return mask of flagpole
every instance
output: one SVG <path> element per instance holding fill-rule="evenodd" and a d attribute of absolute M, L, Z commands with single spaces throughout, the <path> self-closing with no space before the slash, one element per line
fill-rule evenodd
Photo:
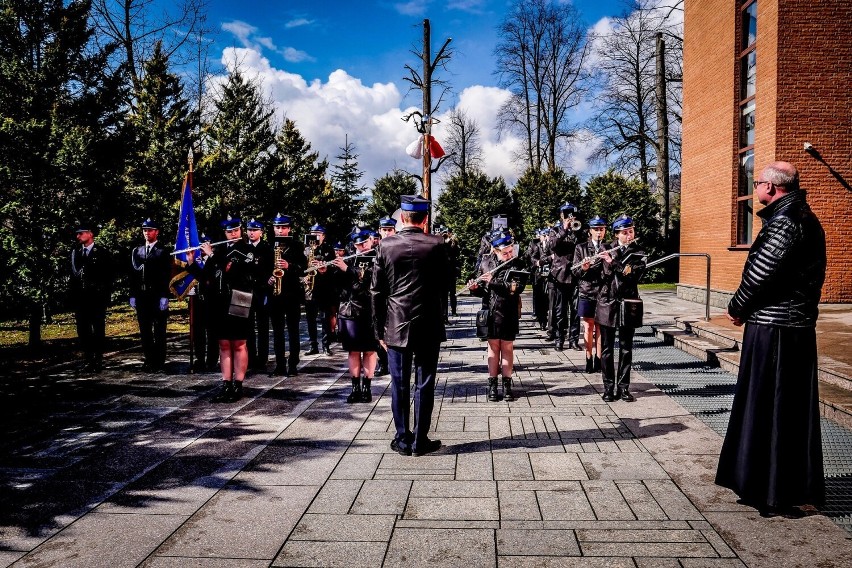
<path fill-rule="evenodd" d="M 195 322 L 194 312 L 196 296 L 198 294 L 193 294 L 188 297 L 189 317 L 189 370 L 190 374 L 194 374 L 194 354 L 195 336 L 194 332 Z M 192 177 L 194 161 L 192 148 L 190 147 L 188 154 L 188 164 L 189 168 L 188 175 L 189 187 L 192 187 Z"/>

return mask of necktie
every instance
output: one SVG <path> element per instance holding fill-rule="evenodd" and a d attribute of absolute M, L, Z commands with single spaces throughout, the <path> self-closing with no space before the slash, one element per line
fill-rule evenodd
<path fill-rule="evenodd" d="M 82 255 L 84 259 L 88 257 L 89 251 L 89 249 L 85 247 L 84 247 L 82 251 Z"/>

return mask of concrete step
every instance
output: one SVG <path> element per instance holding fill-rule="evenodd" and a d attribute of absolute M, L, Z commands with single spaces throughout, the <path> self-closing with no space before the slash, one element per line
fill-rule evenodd
<path fill-rule="evenodd" d="M 733 350 L 741 350 L 741 343 L 738 339 L 730 337 L 730 335 L 710 324 L 701 320 L 697 320 L 690 318 L 675 318 L 676 326 L 699 337 L 705 338 Z"/>
<path fill-rule="evenodd" d="M 734 375 L 738 374 L 740 363 L 741 345 L 738 340 L 725 336 L 708 326 L 704 326 L 697 322 L 678 320 L 675 326 L 652 326 L 655 336 L 666 343 L 694 356 L 712 366 L 717 366 Z M 820 415 L 852 429 L 852 380 L 847 376 L 825 368 L 821 364 L 818 373 L 820 408 Z"/>

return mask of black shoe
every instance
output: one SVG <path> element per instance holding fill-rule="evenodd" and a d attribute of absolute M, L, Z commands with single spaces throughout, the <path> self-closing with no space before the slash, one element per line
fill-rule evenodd
<path fill-rule="evenodd" d="M 547 333 L 545 337 L 546 340 L 549 341 L 554 341 L 555 339 L 555 335 L 551 333 Z"/>
<path fill-rule="evenodd" d="M 290 362 L 288 366 L 288 373 L 287 373 L 290 377 L 298 375 L 298 363 L 296 362 Z"/>
<path fill-rule="evenodd" d="M 305 353 L 306 356 L 315 355 L 319 354 L 319 350 L 318 347 L 314 346 L 315 347 L 311 347 L 311 349 Z"/>
<path fill-rule="evenodd" d="M 361 392 L 360 379 L 357 377 L 351 377 L 351 381 L 352 385 L 350 394 L 347 397 L 346 402 L 350 404 L 362 401 L 361 400 Z"/>
<path fill-rule="evenodd" d="M 270 374 L 269 376 L 286 376 L 288 375 L 286 367 L 282 366 L 277 366 L 276 364 L 276 366 Z"/>
<path fill-rule="evenodd" d="M 330 348 L 329 347 L 325 347 L 323 350 L 323 353 L 328 356 L 332 355 L 332 352 Z"/>
<path fill-rule="evenodd" d="M 390 447 L 392 450 L 404 456 L 411 456 L 413 451 L 408 447 L 401 447 L 398 440 L 395 439 L 391 442 Z"/>
<path fill-rule="evenodd" d="M 556 339 L 554 343 L 554 347 L 556 351 L 563 351 L 564 347 L 564 340 Z"/>
<path fill-rule="evenodd" d="M 601 361 L 597 354 L 594 356 L 593 371 L 596 372 L 601 370 Z"/>
<path fill-rule="evenodd" d="M 503 397 L 504 401 L 509 402 L 516 400 L 513 395 L 512 384 L 512 377 L 502 377 Z"/>
<path fill-rule="evenodd" d="M 593 359 L 587 357 L 586 360 L 586 364 L 585 371 L 586 373 L 590 373 L 594 372 L 594 370 Z"/>
<path fill-rule="evenodd" d="M 211 400 L 211 402 L 218 403 L 229 402 L 231 399 L 233 391 L 233 381 L 227 380 L 223 380 L 217 392 Z"/>
<path fill-rule="evenodd" d="M 436 439 L 431 439 L 433 440 L 428 440 L 418 448 L 413 450 L 412 453 L 415 457 L 419 457 L 436 451 L 441 448 L 441 441 Z"/>
<path fill-rule="evenodd" d="M 626 402 L 633 402 L 637 399 L 630 393 L 628 389 L 619 389 L 618 394 L 618 398 Z"/>
<path fill-rule="evenodd" d="M 234 381 L 232 393 L 229 402 L 235 402 L 239 400 L 243 397 L 243 381 Z"/>
<path fill-rule="evenodd" d="M 603 395 L 602 396 L 602 400 L 605 402 L 612 402 L 616 400 L 616 398 L 613 392 L 614 391 L 605 391 Z"/>
<path fill-rule="evenodd" d="M 575 340 L 571 342 L 569 347 L 573 347 L 573 349 L 579 351 L 583 350 L 579 344 L 579 340 Z"/>
<path fill-rule="evenodd" d="M 488 390 L 487 397 L 488 401 L 492 402 L 496 402 L 500 400 L 499 397 L 497 387 L 497 377 L 488 377 Z"/>
<path fill-rule="evenodd" d="M 360 402 L 364 403 L 368 403 L 372 402 L 371 383 L 371 378 L 361 377 L 361 385 Z"/>
<path fill-rule="evenodd" d="M 374 374 L 374 376 L 384 376 L 388 374 L 388 372 L 384 365 L 383 366 L 380 362 L 376 368 Z"/>

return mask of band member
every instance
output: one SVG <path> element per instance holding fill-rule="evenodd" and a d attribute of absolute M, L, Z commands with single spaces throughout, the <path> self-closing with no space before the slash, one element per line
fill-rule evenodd
<path fill-rule="evenodd" d="M 488 308 L 487 357 L 489 377 L 488 382 L 488 400 L 494 402 L 499 401 L 498 388 L 498 373 L 502 374 L 503 400 L 509 402 L 514 400 L 512 385 L 514 342 L 519 329 L 520 309 L 520 295 L 523 291 L 529 273 L 524 270 L 526 263 L 520 258 L 515 257 L 513 240 L 510 234 L 500 236 L 492 242 L 497 258 L 497 267 L 483 273 L 475 280 L 471 280 L 468 284 L 473 295 L 487 298 Z"/>
<path fill-rule="evenodd" d="M 332 343 L 340 341 L 338 331 L 338 315 L 340 301 L 333 301 L 330 305 L 331 313 L 330 317 L 331 339 Z M 335 258 L 340 258 L 346 256 L 346 250 L 344 245 L 339 240 L 333 245 Z M 342 283 L 340 278 L 333 278 L 334 291 L 333 298 L 339 298 L 341 293 Z M 334 271 L 339 275 L 339 271 L 335 267 Z"/>
<path fill-rule="evenodd" d="M 394 218 L 390 217 L 385 217 L 380 219 L 379 224 L 379 233 L 382 238 L 385 238 L 396 234 L 396 228 L 397 222 Z"/>
<path fill-rule="evenodd" d="M 250 321 L 250 332 L 247 343 L 250 369 L 265 371 L 269 356 L 269 316 L 268 297 L 272 291 L 267 278 L 274 268 L 272 246 L 266 241 L 262 239 L 264 226 L 260 221 L 252 219 L 246 223 L 246 230 L 249 246 L 253 248 L 253 261 L 257 273 L 254 278 L 254 287 L 252 301 L 252 309 L 249 317 Z"/>
<path fill-rule="evenodd" d="M 560 223 L 551 240 L 553 263 L 551 271 L 552 315 L 551 329 L 557 351 L 562 351 L 567 334 L 569 348 L 580 350 L 579 341 L 580 325 L 577 311 L 578 299 L 577 281 L 571 270 L 576 245 L 584 240 L 580 231 L 579 223 L 576 219 L 577 208 L 572 203 L 565 203 L 560 208 Z"/>
<path fill-rule="evenodd" d="M 84 224 L 77 228 L 76 237 L 79 246 L 73 249 L 71 255 L 71 272 L 69 284 L 69 290 L 74 308 L 77 332 L 84 359 L 83 371 L 97 373 L 102 372 L 105 335 L 105 325 L 107 308 L 109 304 L 112 283 L 114 279 L 114 268 L 111 254 L 108 250 L 94 241 L 93 229 L 92 225 Z"/>
<path fill-rule="evenodd" d="M 457 316 L 457 305 L 456 286 L 460 271 L 459 261 L 460 249 L 458 244 L 451 231 L 448 227 L 442 226 L 439 233 L 447 246 L 447 250 L 450 263 L 450 270 L 448 274 L 448 297 L 444 301 L 444 311 L 445 323 L 448 322 L 449 315 Z"/>
<path fill-rule="evenodd" d="M 395 429 L 395 436 L 390 448 L 403 455 L 424 455 L 440 448 L 441 441 L 427 438 L 434 404 L 434 392 L 440 343 L 447 339 L 441 312 L 441 297 L 446 294 L 446 273 L 450 269 L 445 245 L 440 237 L 426 233 L 430 202 L 418 196 L 404 195 L 401 199 L 403 229 L 398 234 L 384 240 L 377 253 L 371 289 L 375 333 L 382 347 L 387 349 L 392 382 L 392 407 Z M 414 407 L 414 423 L 412 432 L 409 419 L 412 362 L 415 368 Z"/>
<path fill-rule="evenodd" d="M 197 284 L 190 293 L 189 300 L 193 305 L 192 334 L 193 349 L 195 358 L 193 370 L 197 372 L 214 371 L 218 366 L 218 341 L 213 332 L 211 320 L 211 315 L 213 292 L 213 282 L 203 273 L 203 277 L 197 279 Z M 206 260 L 203 254 L 196 253 L 195 263 L 202 269 Z M 199 239 L 199 243 L 210 242 L 210 238 L 203 232 Z"/>
<path fill-rule="evenodd" d="M 257 271 L 254 259 L 254 249 L 242 237 L 241 219 L 229 216 L 221 223 L 226 239 L 232 241 L 213 248 L 209 242 L 202 243 L 200 250 L 207 257 L 202 269 L 194 262 L 196 251 L 187 252 L 188 270 L 199 278 L 207 278 L 214 283 L 211 316 L 212 327 L 218 342 L 222 383 L 220 389 L 212 398 L 212 402 L 235 402 L 243 397 L 243 384 L 248 366 L 247 340 L 251 332 L 251 321 L 249 317 L 252 303 L 251 295 L 255 287 L 254 279 Z"/>
<path fill-rule="evenodd" d="M 528 249 L 526 255 L 532 276 L 532 284 L 533 314 L 539 326 L 539 329 L 543 331 L 547 329 L 549 302 L 547 290 L 548 278 L 552 261 L 549 254 L 545 253 L 548 229 L 537 229 Z"/>
<path fill-rule="evenodd" d="M 360 230 L 352 236 L 357 256 L 344 261 L 342 257 L 335 257 L 334 265 L 339 272 L 341 287 L 339 318 L 339 332 L 343 349 L 348 352 L 348 359 L 352 388 L 351 392 L 347 398 L 347 403 L 372 402 L 371 383 L 376 366 L 378 345 L 373 327 L 370 291 L 375 254 L 371 232 L 366 230 Z"/>
<path fill-rule="evenodd" d="M 632 218 L 621 214 L 611 226 L 617 239 L 602 254 L 603 261 L 600 285 L 594 321 L 600 326 L 601 340 L 601 362 L 604 387 L 603 401 L 609 402 L 619 399 L 629 402 L 636 400 L 629 391 L 633 341 L 635 328 L 628 321 L 621 321 L 621 302 L 626 299 L 639 299 L 638 283 L 645 270 L 646 255 L 635 241 L 635 231 Z M 617 328 L 620 350 L 617 382 L 614 366 L 614 351 Z"/>
<path fill-rule="evenodd" d="M 600 370 L 600 363 L 601 343 L 600 332 L 595 321 L 595 313 L 602 269 L 602 259 L 599 254 L 604 250 L 604 239 L 607 221 L 599 215 L 595 215 L 589 222 L 589 240 L 576 246 L 572 270 L 578 281 L 579 296 L 578 313 L 583 322 L 584 342 L 586 353 L 586 364 L 585 373 L 591 373 Z"/>
<path fill-rule="evenodd" d="M 142 344 L 144 361 L 141 370 L 149 372 L 161 370 L 166 360 L 166 328 L 168 313 L 169 284 L 171 275 L 172 260 L 167 250 L 158 240 L 160 225 L 148 217 L 142 224 L 142 232 L 146 243 L 135 248 L 131 254 L 130 292 L 129 305 L 136 310 Z"/>
<path fill-rule="evenodd" d="M 330 344 L 330 306 L 334 301 L 334 291 L 333 276 L 329 274 L 327 268 L 320 268 L 312 274 L 306 275 L 305 280 L 305 308 L 308 332 L 310 341 L 310 350 L 304 354 L 309 355 L 315 355 L 319 353 L 320 341 L 325 355 L 331 355 Z M 309 260 L 308 266 L 318 266 L 330 262 L 335 256 L 331 245 L 325 241 L 326 233 L 325 228 L 317 223 L 310 228 L 310 236 L 305 250 Z M 317 329 L 317 320 L 319 316 L 321 335 L 318 342 Z"/>
<path fill-rule="evenodd" d="M 304 295 L 304 289 L 300 279 L 308 264 L 302 247 L 291 235 L 291 216 L 278 213 L 273 220 L 274 241 L 273 248 L 274 269 L 267 282 L 272 289 L 269 300 L 276 365 L 272 373 L 275 376 L 287 375 L 296 376 L 300 357 L 299 322 L 301 315 L 301 305 Z M 289 347 L 289 359 L 285 349 L 285 326 L 287 331 Z"/>

